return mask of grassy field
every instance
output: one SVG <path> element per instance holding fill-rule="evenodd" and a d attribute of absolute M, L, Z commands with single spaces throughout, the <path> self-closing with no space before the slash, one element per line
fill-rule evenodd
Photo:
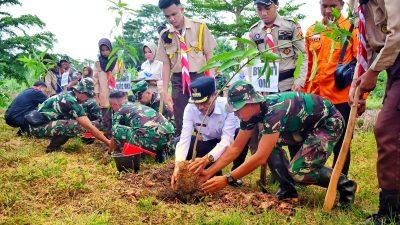
<path fill-rule="evenodd" d="M 123 189 L 126 184 L 121 180 L 122 175 L 117 173 L 114 163 L 110 161 L 109 157 L 103 154 L 104 147 L 99 143 L 88 146 L 84 145 L 77 139 L 69 141 L 65 146 L 64 151 L 46 154 L 45 148 L 49 141 L 17 137 L 15 129 L 11 129 L 1 120 L 0 129 L 0 224 L 324 224 L 358 224 L 364 221 L 367 215 L 377 209 L 378 201 L 378 190 L 375 165 L 377 156 L 374 138 L 371 131 L 357 131 L 352 147 L 352 161 L 350 177 L 356 180 L 360 186 L 355 205 L 347 210 L 334 209 L 330 214 L 321 212 L 325 190 L 318 187 L 299 187 L 300 201 L 293 216 L 284 216 L 273 211 L 267 211 L 261 214 L 255 214 L 251 208 L 243 210 L 232 208 L 213 210 L 205 204 L 201 203 L 195 205 L 175 204 L 168 204 L 151 197 L 134 199 L 125 197 L 119 190 Z M 256 188 L 254 184 L 259 172 L 252 174 L 244 179 L 245 183 Z M 275 192 L 277 187 L 271 186 L 271 193 Z M 147 164 L 147 167 L 160 165 Z"/>

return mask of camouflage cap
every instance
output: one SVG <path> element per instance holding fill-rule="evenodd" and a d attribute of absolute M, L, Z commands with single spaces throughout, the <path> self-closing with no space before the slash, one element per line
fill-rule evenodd
<path fill-rule="evenodd" d="M 90 97 L 93 97 L 94 95 L 94 80 L 93 82 L 92 78 L 85 78 L 81 79 L 74 88 L 74 89 L 78 91 L 86 94 Z"/>
<path fill-rule="evenodd" d="M 230 111 L 236 111 L 240 109 L 249 103 L 257 103 L 262 102 L 264 101 L 264 97 L 255 91 L 254 87 L 250 84 L 242 80 L 238 80 L 229 88 L 228 93 L 228 106 Z"/>
<path fill-rule="evenodd" d="M 134 95 L 137 95 L 138 93 L 146 91 L 149 87 L 147 82 L 144 80 L 142 80 L 133 85 L 131 89 Z"/>

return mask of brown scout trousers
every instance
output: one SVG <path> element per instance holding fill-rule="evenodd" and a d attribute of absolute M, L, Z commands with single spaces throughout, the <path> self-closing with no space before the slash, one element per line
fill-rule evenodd
<path fill-rule="evenodd" d="M 172 88 L 172 92 L 173 108 L 175 120 L 175 137 L 180 136 L 182 130 L 183 118 L 184 109 L 188 103 L 189 98 L 189 94 L 186 90 L 184 95 L 182 89 L 182 77 L 181 73 L 173 73 L 171 78 Z M 204 76 L 203 74 L 195 73 L 190 72 L 191 83 L 192 82 L 199 77 Z"/>
<path fill-rule="evenodd" d="M 400 192 L 400 113 L 400 54 L 396 60 L 393 66 L 387 69 L 388 77 L 385 98 L 384 97 L 383 107 L 378 116 L 375 126 L 374 131 L 377 143 L 378 149 L 377 173 L 378 177 L 379 187 L 385 190 L 391 190 Z"/>

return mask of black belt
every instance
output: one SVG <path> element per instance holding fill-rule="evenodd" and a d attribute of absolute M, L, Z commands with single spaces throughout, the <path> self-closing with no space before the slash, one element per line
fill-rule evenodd
<path fill-rule="evenodd" d="M 282 72 L 279 73 L 279 82 L 290 78 L 293 78 L 294 76 L 295 69 L 292 69 Z"/>
<path fill-rule="evenodd" d="M 189 72 L 189 75 L 195 75 L 200 74 L 198 75 L 203 75 L 203 73 L 193 72 Z M 179 73 L 171 73 L 174 75 L 181 76 L 182 74 L 182 72 L 177 72 Z"/>

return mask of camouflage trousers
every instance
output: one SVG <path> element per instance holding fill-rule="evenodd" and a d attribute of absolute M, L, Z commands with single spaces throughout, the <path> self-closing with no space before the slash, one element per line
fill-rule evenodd
<path fill-rule="evenodd" d="M 58 120 L 54 121 L 51 121 L 48 123 L 41 126 L 32 128 L 31 132 L 35 137 L 40 138 L 56 136 L 60 135 L 64 135 L 70 137 L 75 137 L 79 134 L 86 132 L 84 128 L 80 126 L 76 120 Z"/>
<path fill-rule="evenodd" d="M 328 158 L 331 154 L 335 145 L 339 140 L 344 129 L 344 121 L 342 115 L 335 108 L 331 108 L 330 116 L 321 123 L 322 124 L 308 134 L 299 150 L 290 162 L 288 166 L 289 173 L 296 182 L 304 184 L 317 184 L 319 179 L 319 172 L 321 168 L 325 167 L 325 164 Z M 276 154 L 276 151 L 283 151 L 281 146 L 277 145 L 272 154 Z"/>
<path fill-rule="evenodd" d="M 157 127 L 153 128 L 144 128 L 134 129 L 130 127 L 121 125 L 118 125 L 113 128 L 113 136 L 118 146 L 121 147 L 125 142 L 142 147 L 143 148 L 155 152 L 160 152 L 164 151 L 167 153 L 171 153 L 173 150 L 173 133 L 168 133 L 160 132 Z"/>

